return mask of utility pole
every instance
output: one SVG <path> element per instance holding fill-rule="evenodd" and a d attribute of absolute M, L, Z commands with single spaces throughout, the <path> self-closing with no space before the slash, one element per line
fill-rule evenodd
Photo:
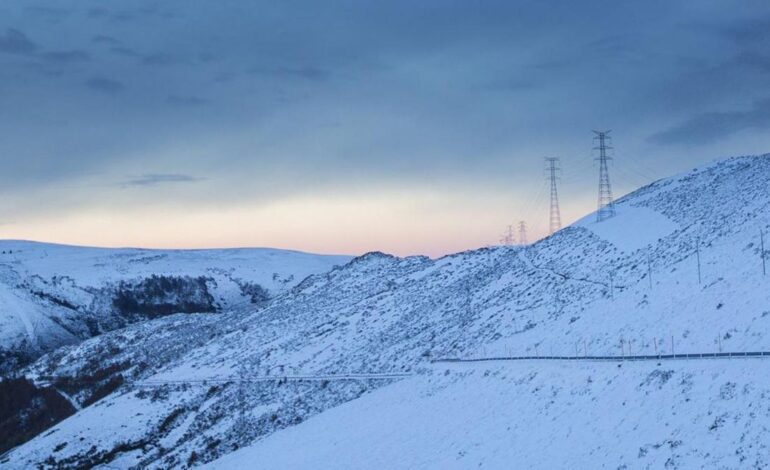
<path fill-rule="evenodd" d="M 700 242 L 699 238 L 696 238 L 696 255 L 698 271 L 698 282 L 700 286 L 701 284 L 701 268 L 699 250 Z"/>
<path fill-rule="evenodd" d="M 649 251 L 648 251 L 647 255 L 648 273 L 649 287 L 651 291 L 652 289 L 652 284 L 651 265 L 651 259 Z"/>
<path fill-rule="evenodd" d="M 760 254 L 762 257 L 762 274 L 763 276 L 767 275 L 767 270 L 765 270 L 765 233 L 762 229 L 759 232 L 759 244 Z"/>
<path fill-rule="evenodd" d="M 518 225 L 519 237 L 519 244 L 523 246 L 527 245 L 528 244 L 526 231 L 526 224 L 524 221 L 520 221 Z"/>
<path fill-rule="evenodd" d="M 612 131 L 599 131 L 593 130 L 596 136 L 593 140 L 598 141 L 598 146 L 593 148 L 599 151 L 599 157 L 595 160 L 599 161 L 600 176 L 599 183 L 598 200 L 597 221 L 600 222 L 614 216 L 615 212 L 608 170 L 608 160 L 613 159 L 607 156 L 607 151 L 613 148 L 606 143 L 609 139 L 608 134 Z"/>
<path fill-rule="evenodd" d="M 557 174 L 560 169 L 558 165 L 560 159 L 551 157 L 545 159 L 547 165 L 548 177 L 550 184 L 550 199 L 549 222 L 549 234 L 551 235 L 561 229 L 561 223 L 559 203 L 557 188 Z"/>
<path fill-rule="evenodd" d="M 610 295 L 611 299 L 614 299 L 614 274 L 611 270 L 610 272 L 609 275 L 610 285 L 609 283 L 610 291 Z"/>
<path fill-rule="evenodd" d="M 238 416 L 235 422 L 235 427 L 239 440 L 243 439 L 246 432 L 246 407 L 247 407 L 244 387 L 246 379 L 246 371 L 245 367 L 239 367 L 239 375 L 237 379 L 238 383 L 237 394 L 236 398 L 238 403 Z"/>

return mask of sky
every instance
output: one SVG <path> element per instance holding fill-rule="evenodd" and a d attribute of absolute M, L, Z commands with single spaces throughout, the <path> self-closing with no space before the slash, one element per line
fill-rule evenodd
<path fill-rule="evenodd" d="M 281 1 L 199 0 L 65 1 L 3 0 L 0 13 L 0 237 L 87 245 L 180 248 L 263 246 L 327 253 L 360 254 L 374 249 L 400 255 L 423 254 L 433 256 L 499 243 L 507 225 L 526 221 L 529 241 L 548 235 L 548 193 L 544 157 L 560 157 L 559 194 L 564 225 L 596 210 L 598 177 L 592 129 L 612 129 L 611 184 L 616 198 L 655 180 L 727 156 L 770 153 L 770 2 L 763 1 L 451 1 Z"/>

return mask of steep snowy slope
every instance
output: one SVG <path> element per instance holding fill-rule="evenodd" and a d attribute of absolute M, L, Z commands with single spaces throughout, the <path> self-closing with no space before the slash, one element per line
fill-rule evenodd
<path fill-rule="evenodd" d="M 37 464 L 62 465 L 107 463 L 158 468 L 205 463 L 253 442 L 257 454 L 288 427 L 376 388 L 384 408 L 392 386 L 399 398 L 408 392 L 443 387 L 441 378 L 417 377 L 389 387 L 393 379 L 260 380 L 277 374 L 310 376 L 363 372 L 376 373 L 401 371 L 419 374 L 433 358 L 515 353 L 604 354 L 652 353 L 657 348 L 678 351 L 770 349 L 770 296 L 760 254 L 760 231 L 768 228 L 770 156 L 729 159 L 646 187 L 618 201 L 616 219 L 598 224 L 587 218 L 549 238 L 525 248 L 504 247 L 461 253 L 433 261 L 422 257 L 400 259 L 373 252 L 328 273 L 316 275 L 274 299 L 258 312 L 234 311 L 197 341 L 167 337 L 176 354 L 174 358 L 148 356 L 130 338 L 147 337 L 168 320 L 143 324 L 45 356 L 27 371 L 30 377 L 67 376 L 76 400 L 93 392 L 86 387 L 97 363 L 102 370 L 114 365 L 123 382 L 107 396 L 7 455 L 1 462 L 15 469 Z M 512 392 L 501 406 L 521 401 L 537 407 L 552 400 L 565 410 L 565 419 L 599 398 L 597 393 L 575 402 L 568 393 L 553 396 L 545 385 L 528 388 L 504 380 L 498 385 Z M 99 427 L 134 410 L 148 410 L 139 418 L 101 433 Z M 599 381 L 620 380 L 602 364 L 588 367 Z M 746 368 L 724 372 L 729 380 L 751 382 Z M 291 431 L 312 443 L 314 428 L 310 422 Z M 621 458 L 614 454 L 607 461 L 621 465 L 630 458 L 624 449 Z M 683 412 L 672 423 L 686 427 L 692 420 Z M 546 428 L 560 424 L 552 416 L 536 424 Z M 691 440 L 697 451 L 708 452 L 706 441 Z M 741 416 L 752 430 L 761 417 Z M 151 392 L 137 388 L 146 380 L 155 381 Z M 576 390 L 566 374 L 560 387 Z M 629 388 L 630 400 L 646 391 Z M 474 388 L 472 377 L 456 386 Z M 638 370 L 632 381 L 655 371 Z M 617 416 L 609 426 L 625 429 Z M 747 458 L 755 458 L 757 446 L 747 450 Z M 638 447 L 666 439 L 640 441 Z M 466 399 L 458 392 L 458 408 Z M 704 391 L 717 383 L 703 382 Z M 699 373 L 704 382 L 713 375 Z M 536 397 L 517 397 L 525 391 Z"/>
<path fill-rule="evenodd" d="M 211 469 L 269 468 L 290 470 L 332 468 L 340 470 L 368 468 L 409 469 L 527 468 L 540 469 L 612 468 L 766 468 L 770 463 L 770 454 L 767 425 L 770 415 L 766 397 L 770 394 L 770 363 L 756 359 L 727 361 L 705 360 L 687 361 L 594 363 L 536 362 L 437 366 L 432 373 L 397 383 L 316 416 L 298 426 L 276 433 L 252 447 L 235 452 L 209 464 Z"/>
<path fill-rule="evenodd" d="M 209 311 L 227 309 L 244 303 L 261 302 L 292 287 L 310 274 L 327 271 L 335 265 L 347 262 L 350 257 L 314 255 L 290 251 L 266 249 L 183 250 L 106 249 L 68 246 L 19 241 L 0 241 L 0 363 L 0 373 L 10 368 L 14 359 L 33 357 L 63 344 L 74 342 L 137 320 L 177 311 Z"/>

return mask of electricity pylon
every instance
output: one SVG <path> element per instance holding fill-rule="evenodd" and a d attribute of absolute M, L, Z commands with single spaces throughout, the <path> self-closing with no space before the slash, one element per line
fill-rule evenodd
<path fill-rule="evenodd" d="M 527 239 L 526 228 L 526 224 L 524 221 L 520 221 L 518 225 L 519 235 L 519 244 L 523 246 L 528 244 Z"/>
<path fill-rule="evenodd" d="M 558 167 L 559 159 L 551 157 L 545 159 L 547 164 L 548 178 L 550 182 L 550 200 L 549 223 L 549 233 L 551 235 L 561 229 L 561 223 L 559 203 L 556 180 L 558 179 L 557 172 L 561 169 Z"/>
<path fill-rule="evenodd" d="M 504 245 L 512 245 L 514 242 L 513 228 L 512 224 L 507 226 L 507 231 L 503 236 L 501 239 L 501 243 Z"/>
<path fill-rule="evenodd" d="M 599 183 L 598 200 L 597 221 L 600 222 L 614 216 L 615 212 L 608 170 L 608 160 L 613 159 L 607 156 L 607 150 L 613 149 L 606 144 L 609 139 L 608 134 L 612 131 L 599 131 L 593 130 L 596 136 L 593 140 L 598 140 L 598 146 L 593 148 L 599 151 L 599 157 L 595 159 L 599 161 L 600 176 Z"/>

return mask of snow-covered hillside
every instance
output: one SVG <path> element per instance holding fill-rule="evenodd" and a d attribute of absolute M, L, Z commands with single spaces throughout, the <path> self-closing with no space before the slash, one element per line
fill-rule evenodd
<path fill-rule="evenodd" d="M 770 414 L 765 398 L 770 394 L 770 366 L 756 360 L 703 360 L 687 361 L 597 363 L 531 362 L 437 366 L 431 373 L 405 380 L 316 416 L 301 425 L 274 434 L 251 447 L 229 454 L 206 467 L 212 469 L 241 469 L 254 467 L 292 470 L 330 468 L 341 470 L 369 468 L 408 469 L 530 468 L 535 469 L 616 468 L 767 468 L 770 463 L 770 446 L 766 427 Z"/>
<path fill-rule="evenodd" d="M 5 360 L 5 365 L 0 364 L 0 372 L 9 369 L 14 359 L 36 356 L 63 344 L 72 343 L 140 319 L 177 311 L 207 311 L 229 309 L 245 303 L 259 303 L 292 287 L 311 274 L 327 271 L 334 266 L 348 261 L 350 257 L 315 255 L 291 251 L 263 249 L 180 250 L 112 249 L 79 247 L 20 241 L 0 241 L 0 358 Z M 129 305 L 129 296 L 156 287 L 166 290 L 162 296 L 153 296 L 154 309 L 139 305 Z M 153 278 L 164 277 L 170 282 L 152 282 Z M 114 301 L 123 299 L 125 305 L 119 305 Z"/>
<path fill-rule="evenodd" d="M 467 454 L 471 466 L 510 468 L 514 454 L 526 460 L 550 452 L 537 436 L 565 437 L 564 423 L 572 423 L 573 435 L 592 429 L 620 433 L 628 439 L 616 449 L 604 448 L 599 455 L 584 449 L 562 456 L 579 460 L 595 454 L 600 466 L 656 465 L 659 446 L 682 441 L 690 460 L 672 460 L 677 466 L 695 462 L 731 466 L 737 454 L 753 463 L 766 453 L 757 431 L 766 415 L 746 410 L 747 402 L 761 398 L 766 384 L 753 378 L 757 368 L 766 368 L 765 360 L 677 364 L 640 363 L 617 370 L 607 363 L 503 365 L 486 370 L 452 371 L 445 377 L 429 364 L 433 358 L 513 354 L 632 354 L 664 351 L 770 350 L 770 278 L 763 276 L 760 237 L 770 221 L 770 156 L 734 158 L 647 186 L 617 202 L 617 218 L 598 224 L 589 217 L 532 246 L 487 248 L 431 260 L 420 256 L 401 259 L 379 253 L 366 254 L 331 272 L 315 275 L 275 298 L 257 313 L 236 310 L 206 324 L 193 316 L 163 318 L 98 337 L 43 357 L 26 371 L 40 385 L 44 376 L 60 376 L 58 386 L 80 406 L 102 398 L 1 459 L 11 469 L 37 465 L 107 465 L 163 468 L 211 462 L 243 446 L 254 446 L 242 455 L 256 455 L 279 462 L 302 464 L 302 457 L 280 456 L 285 431 L 297 442 L 293 452 L 318 444 L 308 455 L 322 456 L 338 443 L 356 439 L 349 431 L 341 434 L 338 441 L 318 437 L 319 426 L 362 428 L 352 415 L 376 418 L 375 408 L 406 414 L 409 400 L 436 411 L 444 401 L 448 410 L 468 409 L 469 424 L 448 431 L 424 424 L 433 431 L 418 442 L 438 444 L 445 436 L 455 443 L 423 451 L 432 455 L 453 452 L 438 463 Z M 748 430 L 746 438 L 736 444 L 733 428 L 719 424 L 712 431 L 716 440 L 701 438 L 700 427 L 714 422 L 685 406 L 653 435 L 635 435 L 631 420 L 650 414 L 653 404 L 687 391 L 687 374 L 693 375 L 693 406 L 711 404 L 707 394 L 728 382 L 748 387 L 745 399 L 727 400 L 710 408 Z M 421 465 L 406 454 L 413 449 L 392 423 L 374 423 L 378 459 L 405 452 L 393 465 Z M 250 380 L 280 375 L 330 375 L 357 372 L 379 373 L 396 371 L 416 374 L 407 380 Z M 498 421 L 483 423 L 491 409 L 474 402 L 474 391 L 497 407 L 529 407 L 532 411 L 502 411 Z M 498 432 L 506 419 L 511 435 L 485 438 L 472 427 Z M 339 459 L 361 464 L 358 451 L 336 447 Z M 555 454 L 522 465 L 569 465 Z M 673 369 L 664 386 L 639 385 Z M 616 397 L 602 408 L 603 392 L 627 394 L 624 406 Z M 153 354 L 156 331 L 161 332 L 167 353 Z M 374 389 L 378 391 L 333 411 L 326 411 Z M 502 439 L 519 440 L 511 449 L 492 451 L 504 445 Z M 586 428 L 606 407 L 606 421 Z M 107 393 L 97 393 L 108 379 L 114 379 Z M 138 387 L 149 379 L 155 384 L 150 390 Z M 632 460 L 646 451 L 649 461 Z M 712 460 L 696 460 L 709 452 Z M 630 411 L 611 413 L 628 405 Z"/>

